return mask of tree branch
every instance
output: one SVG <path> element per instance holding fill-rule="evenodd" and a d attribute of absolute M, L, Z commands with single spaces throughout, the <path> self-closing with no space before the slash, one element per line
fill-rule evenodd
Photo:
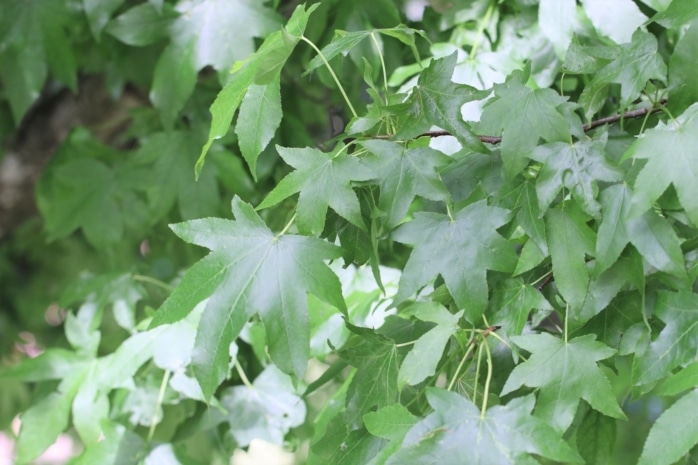
<path fill-rule="evenodd" d="M 633 119 L 638 118 L 661 111 L 661 107 L 650 107 L 632 110 L 622 113 L 592 121 L 583 125 L 584 132 L 588 132 L 606 124 L 611 124 L 624 119 Z M 439 130 L 441 131 L 429 131 L 421 134 L 416 137 L 435 137 L 448 136 L 453 135 L 448 131 Z M 501 142 L 502 136 L 493 136 L 483 135 L 478 137 L 482 142 L 492 144 L 497 144 Z M 393 135 L 378 135 L 371 137 L 375 139 L 391 139 Z M 659 103 L 664 106 L 667 101 L 662 99 Z"/>

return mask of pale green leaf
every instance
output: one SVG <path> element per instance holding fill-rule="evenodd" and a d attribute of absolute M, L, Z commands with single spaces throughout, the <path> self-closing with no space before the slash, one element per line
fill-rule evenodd
<path fill-rule="evenodd" d="M 539 5 L 538 16 L 538 21 L 543 33 L 550 41 L 553 45 L 558 56 L 563 57 L 572 39 L 576 21 L 576 0 L 541 0 Z"/>
<path fill-rule="evenodd" d="M 587 15 L 598 32 L 602 35 L 608 37 L 619 44 L 623 43 L 630 42 L 633 34 L 647 19 L 641 12 L 637 5 L 631 0 L 614 0 L 609 2 L 604 0 L 582 0 L 582 5 Z"/>

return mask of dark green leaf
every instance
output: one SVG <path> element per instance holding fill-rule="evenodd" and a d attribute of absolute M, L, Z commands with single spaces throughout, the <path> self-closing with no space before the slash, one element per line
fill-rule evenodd
<path fill-rule="evenodd" d="M 589 409 L 577 430 L 576 435 L 576 441 L 579 453 L 585 460 L 587 464 L 594 465 L 601 465 L 613 463 L 612 461 L 616 440 L 616 428 L 617 420 L 602 414 L 594 410 Z"/>
<path fill-rule="evenodd" d="M 486 277 L 487 270 L 507 272 L 512 271 L 516 263 L 516 258 L 511 245 L 495 231 L 509 221 L 509 212 L 503 209 L 487 206 L 485 200 L 470 205 L 455 213 L 452 218 L 444 214 L 421 212 L 416 214 L 414 220 L 403 225 L 395 231 L 393 236 L 396 241 L 415 245 L 399 282 L 399 291 L 395 298 L 397 303 L 404 301 L 438 275 L 442 276 L 458 307 L 465 310 L 465 315 L 470 322 L 476 323 L 484 311 L 487 303 L 488 289 Z"/>
<path fill-rule="evenodd" d="M 136 46 L 146 46 L 157 42 L 167 37 L 168 29 L 178 15 L 168 6 L 164 11 L 160 11 L 151 3 L 145 3 L 135 6 L 112 20 L 105 28 L 105 32 L 115 37 L 126 44 Z"/>
<path fill-rule="evenodd" d="M 614 356 L 614 350 L 595 340 L 594 336 L 589 334 L 567 341 L 545 333 L 534 335 L 516 336 L 511 339 L 516 345 L 531 353 L 529 359 L 515 367 L 502 390 L 502 395 L 512 392 L 524 385 L 540 389 L 536 410 L 537 416 L 560 431 L 565 431 L 573 421 L 580 399 L 584 400 L 596 410 L 606 415 L 616 418 L 626 418 L 614 397 L 612 386 L 596 362 Z"/>

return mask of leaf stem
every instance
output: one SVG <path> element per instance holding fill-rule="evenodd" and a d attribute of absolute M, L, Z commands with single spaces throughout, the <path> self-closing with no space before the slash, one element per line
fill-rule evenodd
<path fill-rule="evenodd" d="M 564 333 L 564 341 L 566 345 L 568 342 L 568 330 L 569 310 L 569 303 L 567 303 L 565 309 Z"/>
<path fill-rule="evenodd" d="M 465 354 L 461 360 L 447 389 L 448 391 L 452 390 L 463 366 L 465 362 L 471 353 L 475 346 L 474 344 L 469 344 Z"/>
<path fill-rule="evenodd" d="M 418 341 L 416 340 L 412 340 L 414 341 L 404 342 L 406 343 L 395 344 L 395 347 L 398 348 L 399 348 L 415 344 Z"/>
<path fill-rule="evenodd" d="M 484 341 L 483 337 L 483 342 L 478 348 L 478 353 L 474 385 L 473 390 L 472 402 L 476 404 L 476 400 L 478 389 L 481 364 L 483 350 Z"/>
<path fill-rule="evenodd" d="M 276 236 L 277 238 L 283 236 L 288 230 L 293 223 L 294 223 L 297 213 L 294 213 L 290 219 L 278 235 Z"/>
<path fill-rule="evenodd" d="M 481 21 L 478 28 L 477 34 L 469 55 L 469 59 L 472 60 L 474 59 L 476 52 L 480 45 L 485 29 L 489 23 L 490 19 L 494 9 L 495 3 L 491 1 L 484 17 Z"/>
<path fill-rule="evenodd" d="M 158 411 L 161 407 L 163 402 L 166 389 L 169 379 L 171 373 L 170 370 L 165 370 L 159 391 L 158 396 L 152 418 L 147 438 L 148 443 L 152 440 L 157 423 L 157 415 Z"/>
<path fill-rule="evenodd" d="M 152 277 L 138 274 L 134 274 L 131 278 L 135 281 L 139 281 L 149 283 L 164 289 L 171 292 L 174 290 L 174 287 L 162 281 Z"/>
<path fill-rule="evenodd" d="M 333 79 L 337 85 L 351 112 L 354 117 L 358 117 L 358 115 L 350 101 L 343 87 L 335 73 L 329 63 L 320 49 L 311 41 L 304 36 L 302 34 L 299 38 L 311 46 L 316 52 L 323 62 L 330 73 Z"/>
<path fill-rule="evenodd" d="M 386 68 L 382 51 L 378 42 L 374 34 L 376 32 L 371 30 L 370 36 L 379 56 L 381 64 L 385 93 L 386 93 L 385 98 L 385 104 L 388 105 L 388 90 L 387 75 Z"/>
<path fill-rule="evenodd" d="M 487 356 L 487 376 L 484 390 L 483 399 L 480 418 L 484 419 L 487 407 L 490 384 L 492 378 L 493 370 L 493 365 L 491 353 L 487 340 L 484 340 L 482 344 L 485 348 Z"/>
<path fill-rule="evenodd" d="M 239 362 L 237 358 L 235 360 L 235 368 L 243 383 L 247 388 L 251 389 L 255 389 L 255 388 L 249 380 Z"/>

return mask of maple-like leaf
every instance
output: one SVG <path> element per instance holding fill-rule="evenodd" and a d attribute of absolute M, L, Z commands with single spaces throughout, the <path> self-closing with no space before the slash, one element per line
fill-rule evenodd
<path fill-rule="evenodd" d="M 312 148 L 286 148 L 277 146 L 278 151 L 284 161 L 296 169 L 279 182 L 272 191 L 256 209 L 261 209 L 270 207 L 300 191 L 297 209 L 297 224 L 300 232 L 318 235 L 323 231 L 328 206 L 345 219 L 361 229 L 365 229 L 357 196 L 351 186 L 351 181 L 366 181 L 377 176 L 356 158 L 346 154 L 342 148 L 338 148 L 334 153 L 324 153 Z"/>
<path fill-rule="evenodd" d="M 674 186 L 680 202 L 693 225 L 698 225 L 698 197 L 695 190 L 695 184 L 698 177 L 698 153 L 695 149 L 698 145 L 698 104 L 694 104 L 674 120 L 666 123 L 659 123 L 656 127 L 646 131 L 627 151 L 624 157 L 631 157 L 649 160 L 635 181 L 630 216 L 636 216 L 649 209 L 652 205 L 670 185 Z"/>
<path fill-rule="evenodd" d="M 339 257 L 341 251 L 332 244 L 313 238 L 292 235 L 276 236 L 262 221 L 251 206 L 235 197 L 232 204 L 235 221 L 213 218 L 189 221 L 171 226 L 174 232 L 184 240 L 210 249 L 211 253 L 189 269 L 178 286 L 156 313 L 151 326 L 177 321 L 185 316 L 201 301 L 208 298 L 197 335 L 194 359 L 194 372 L 208 398 L 228 371 L 229 347 L 247 319 L 257 313 L 264 324 L 271 358 L 282 371 L 300 376 L 304 373 L 309 351 L 309 333 L 307 293 L 311 293 L 341 310 L 346 311 L 338 278 L 322 260 Z"/>
<path fill-rule="evenodd" d="M 604 148 L 606 144 L 607 134 L 603 134 L 600 140 L 584 140 L 572 143 L 555 142 L 541 145 L 535 148 L 531 155 L 533 159 L 542 163 L 542 167 L 537 179 L 536 188 L 540 210 L 544 213 L 563 187 L 571 191 L 572 195 L 584 212 L 594 217 L 599 217 L 601 212 L 600 206 L 596 199 L 598 190 L 597 183 L 601 181 L 617 181 L 620 177 L 619 171 L 606 160 L 604 152 Z"/>
<path fill-rule="evenodd" d="M 448 131 L 458 139 L 464 146 L 477 147 L 482 145 L 462 118 L 461 108 L 465 103 L 485 98 L 487 93 L 463 84 L 457 84 L 452 81 L 453 72 L 457 59 L 456 53 L 441 59 L 434 59 L 430 64 L 421 74 L 406 103 L 402 105 L 404 115 L 401 120 L 396 138 L 411 139 L 426 131 L 430 130 L 432 126 L 437 126 Z"/>
<path fill-rule="evenodd" d="M 518 346 L 531 353 L 529 359 L 514 368 L 503 388 L 502 395 L 506 395 L 524 385 L 540 389 L 536 409 L 536 415 L 560 431 L 565 431 L 572 422 L 580 400 L 584 400 L 596 410 L 606 415 L 617 418 L 625 417 L 613 393 L 612 386 L 597 364 L 598 361 L 611 357 L 616 351 L 595 340 L 595 336 L 589 334 L 567 341 L 546 333 L 512 337 L 512 341 Z"/>
<path fill-rule="evenodd" d="M 428 147 L 423 147 L 410 149 L 389 141 L 374 140 L 361 143 L 374 156 L 363 159 L 366 166 L 373 170 L 379 180 L 380 191 L 379 208 L 387 214 L 386 222 L 388 228 L 392 228 L 403 220 L 410 206 L 416 195 L 435 201 L 447 201 L 450 195 L 438 173 L 438 168 L 448 163 L 449 158 L 441 152 Z"/>
<path fill-rule="evenodd" d="M 526 157 L 531 155 L 540 138 L 550 142 L 557 141 L 570 141 L 570 125 L 561 110 L 561 106 L 568 100 L 551 89 L 532 89 L 526 86 L 522 72 L 514 72 L 505 83 L 494 85 L 495 96 L 484 107 L 480 122 L 476 126 L 479 134 L 502 135 L 501 150 L 502 157 L 507 174 L 512 177 L 526 166 Z"/>
<path fill-rule="evenodd" d="M 395 299 L 397 303 L 404 301 L 432 279 L 440 274 L 459 308 L 464 309 L 466 317 L 472 322 L 477 321 L 484 311 L 487 304 L 488 290 L 486 275 L 487 270 L 507 272 L 513 270 L 517 259 L 510 243 L 497 233 L 496 229 L 509 222 L 509 212 L 501 208 L 487 206 L 486 201 L 479 201 L 464 208 L 454 214 L 452 218 L 444 214 L 425 212 L 415 213 L 415 219 L 399 227 L 394 233 L 393 238 L 398 242 L 415 245 L 399 282 L 399 290 Z"/>
<path fill-rule="evenodd" d="M 531 415 L 536 400 L 531 395 L 514 399 L 506 405 L 491 407 L 482 416 L 478 407 L 465 398 L 455 393 L 435 388 L 427 388 L 427 398 L 434 411 L 411 428 L 404 439 L 402 448 L 387 461 L 387 465 L 454 465 L 471 464 L 494 465 L 539 463 L 531 456 L 536 455 L 564 463 L 584 463 L 580 456 L 569 447 L 555 430 L 543 421 Z"/>
<path fill-rule="evenodd" d="M 633 368 L 633 377 L 635 384 L 640 385 L 653 383 L 667 375 L 670 370 L 693 360 L 698 349 L 698 295 L 688 291 L 673 292 L 659 291 L 654 309 L 654 315 L 667 324 L 659 335 L 650 345 L 648 350 L 635 356 Z"/>
<path fill-rule="evenodd" d="M 532 286 L 524 283 L 521 279 L 507 279 L 494 288 L 491 303 L 494 312 L 489 322 L 494 325 L 501 325 L 505 333 L 510 336 L 519 335 L 523 330 L 528 320 L 530 312 L 534 309 L 551 311 L 552 307 L 542 294 Z"/>

